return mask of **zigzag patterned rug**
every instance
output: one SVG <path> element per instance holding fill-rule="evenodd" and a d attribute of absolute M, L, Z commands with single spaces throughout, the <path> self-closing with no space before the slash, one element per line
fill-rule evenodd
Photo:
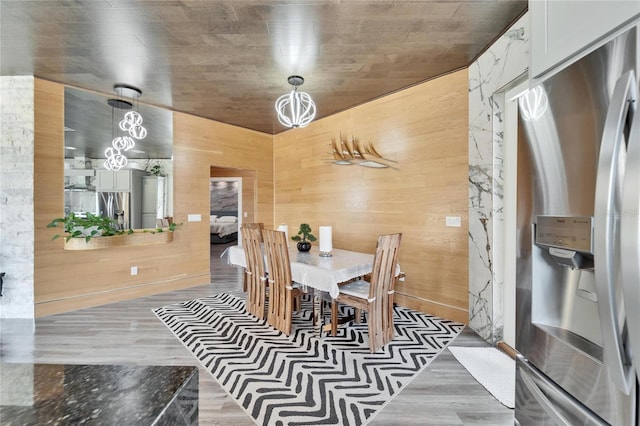
<path fill-rule="evenodd" d="M 395 307 L 395 339 L 380 352 L 371 355 L 369 349 L 366 324 L 353 324 L 339 328 L 339 336 L 318 338 L 314 336 L 310 311 L 303 301 L 303 310 L 294 316 L 294 330 L 291 336 L 286 336 L 245 311 L 245 301 L 229 294 L 220 294 L 215 296 L 198 299 L 154 309 L 155 313 L 207 369 L 223 388 L 259 425 L 363 425 L 438 355 L 465 326 L 401 307 Z M 347 308 L 340 314 L 347 314 Z"/>

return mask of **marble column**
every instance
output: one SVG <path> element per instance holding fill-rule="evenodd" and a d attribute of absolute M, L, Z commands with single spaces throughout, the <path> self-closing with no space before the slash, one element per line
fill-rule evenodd
<path fill-rule="evenodd" d="M 34 127 L 34 78 L 30 76 L 0 76 L 0 83 L 0 272 L 5 272 L 3 291 L 0 300 L 0 318 L 34 318 Z"/>
<path fill-rule="evenodd" d="M 503 129 L 504 93 L 511 83 L 526 72 L 529 64 L 529 13 L 521 18 L 469 67 L 469 325 L 483 338 L 492 344 L 501 340 L 503 327 L 502 286 L 503 254 L 501 250 L 503 238 Z"/>

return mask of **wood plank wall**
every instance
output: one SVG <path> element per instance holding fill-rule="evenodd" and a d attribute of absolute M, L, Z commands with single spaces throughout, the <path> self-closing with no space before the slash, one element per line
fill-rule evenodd
<path fill-rule="evenodd" d="M 34 267 L 36 316 L 43 316 L 211 282 L 209 267 L 208 191 L 211 165 L 255 170 L 258 190 L 257 219 L 273 224 L 273 209 L 272 136 L 182 114 L 174 114 L 174 219 L 183 224 L 174 235 L 174 241 L 167 244 L 82 251 L 64 251 L 62 238 L 51 242 L 51 237 L 60 230 L 45 228 L 51 219 L 62 216 L 64 212 L 63 173 L 64 133 L 64 86 L 35 78 L 35 140 L 34 153 L 35 171 L 34 198 L 35 220 L 35 258 Z M 187 222 L 187 214 L 201 214 L 202 222 Z M 138 266 L 138 275 L 130 276 L 130 266 Z"/>
<path fill-rule="evenodd" d="M 243 177 L 243 208 L 248 214 L 247 220 L 261 221 L 270 226 L 273 222 L 273 135 L 252 131 L 181 113 L 174 113 L 174 169 L 176 173 L 174 188 L 174 211 L 178 210 L 184 214 L 202 212 L 203 217 L 209 217 L 209 177 Z M 206 235 L 203 245 L 203 261 L 209 269 L 209 219 L 197 225 L 200 229 L 192 237 Z M 251 202 L 246 199 L 247 194 L 253 198 Z"/>
<path fill-rule="evenodd" d="M 468 323 L 468 116 L 467 71 L 462 70 L 317 121 L 302 129 L 295 129 L 276 135 L 274 141 L 275 203 L 275 223 L 287 223 L 293 235 L 301 222 L 309 223 L 317 234 L 319 225 L 332 225 L 334 247 L 373 253 L 377 234 L 403 232 L 399 261 L 408 278 L 396 288 L 396 300 L 399 304 L 436 315 Z M 379 154 L 397 161 L 397 169 L 372 169 L 355 165 L 341 166 L 331 164 L 330 142 L 332 138 L 338 139 L 341 133 L 364 142 L 372 142 Z M 462 227 L 445 227 L 445 216 L 460 216 Z"/>

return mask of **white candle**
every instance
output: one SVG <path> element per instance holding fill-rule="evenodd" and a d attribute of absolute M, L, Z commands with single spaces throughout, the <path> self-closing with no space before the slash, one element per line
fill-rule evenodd
<path fill-rule="evenodd" d="M 332 250 L 332 226 L 319 226 L 319 251 L 322 253 L 330 253 Z"/>
<path fill-rule="evenodd" d="M 277 229 L 277 230 L 285 233 L 285 239 L 287 242 L 288 244 L 288 225 L 284 224 L 280 224 Z"/>

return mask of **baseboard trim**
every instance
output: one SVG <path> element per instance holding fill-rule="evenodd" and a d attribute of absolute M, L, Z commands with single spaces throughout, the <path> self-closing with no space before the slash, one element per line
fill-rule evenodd
<path fill-rule="evenodd" d="M 499 341 L 496 346 L 510 357 L 514 360 L 519 352 L 503 341 Z"/>
<path fill-rule="evenodd" d="M 211 282 L 210 274 L 197 274 L 177 279 L 147 283 L 135 286 L 100 292 L 89 293 L 71 297 L 40 302 L 35 303 L 35 317 L 37 318 L 111 303 L 118 302 L 151 295 L 208 284 Z"/>
<path fill-rule="evenodd" d="M 394 302 L 401 306 L 405 307 L 436 316 L 448 319 L 468 325 L 469 317 L 468 310 L 453 306 L 448 305 L 396 292 L 394 298 Z"/>

